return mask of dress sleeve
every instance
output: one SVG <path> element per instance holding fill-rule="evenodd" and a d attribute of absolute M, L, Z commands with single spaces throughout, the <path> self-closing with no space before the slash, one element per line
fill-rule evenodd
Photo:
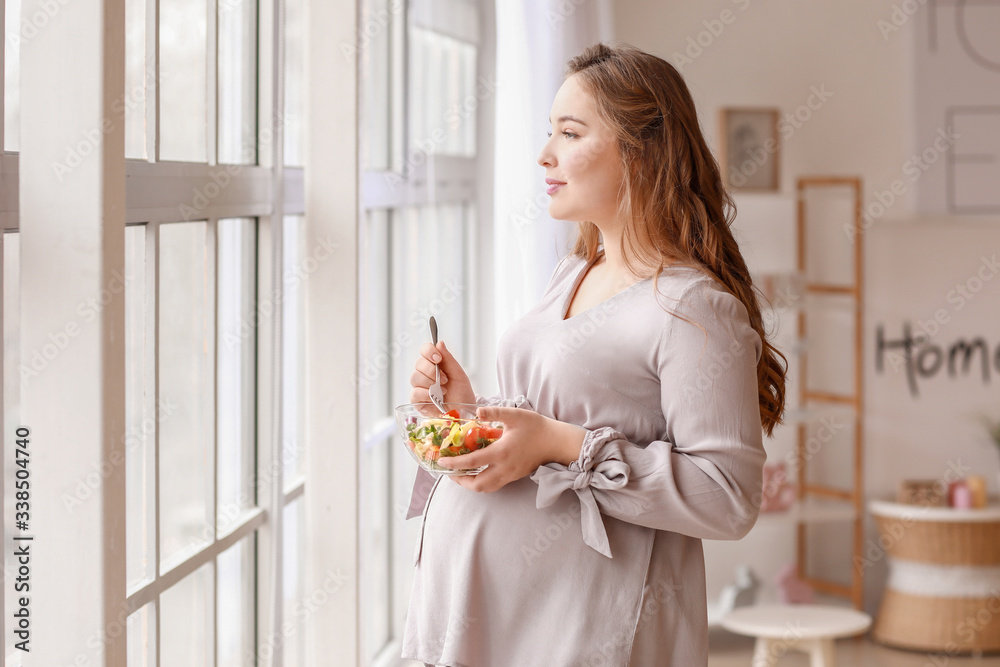
<path fill-rule="evenodd" d="M 484 397 L 476 394 L 476 405 L 481 406 L 520 407 L 528 409 L 534 410 L 526 396 L 522 394 L 512 398 L 503 399 L 499 393 L 489 397 Z"/>
<path fill-rule="evenodd" d="M 553 461 L 537 468 L 529 477 L 539 485 L 536 507 L 552 505 L 564 491 L 572 489 L 579 496 L 584 541 L 602 554 L 612 557 L 601 514 L 631 523 L 705 539 L 740 540 L 755 524 L 758 513 L 765 455 L 759 406 L 757 365 L 762 353 L 762 340 L 750 324 L 746 308 L 735 296 L 701 280 L 686 289 L 673 311 L 701 325 L 705 331 L 668 313 L 655 355 L 666 432 L 662 438 L 643 445 L 631 442 L 611 424 L 586 431 L 580 455 L 569 467 Z"/>

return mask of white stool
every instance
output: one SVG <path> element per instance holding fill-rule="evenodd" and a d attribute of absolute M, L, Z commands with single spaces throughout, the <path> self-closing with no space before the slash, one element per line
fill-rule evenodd
<path fill-rule="evenodd" d="M 731 632 L 756 638 L 752 667 L 775 667 L 778 658 L 789 649 L 809 653 L 811 667 L 836 667 L 834 639 L 860 634 L 870 627 L 872 620 L 869 615 L 852 609 L 830 606 L 806 605 L 757 605 L 738 608 L 721 619 L 721 626 Z"/>

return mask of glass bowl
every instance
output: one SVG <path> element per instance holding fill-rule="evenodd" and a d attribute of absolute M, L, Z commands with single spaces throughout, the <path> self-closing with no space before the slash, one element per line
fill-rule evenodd
<path fill-rule="evenodd" d="M 476 475 L 488 466 L 466 469 L 449 469 L 435 463 L 441 456 L 457 456 L 488 446 L 502 435 L 503 422 L 476 419 L 477 404 L 445 403 L 446 413 L 442 414 L 432 402 L 401 405 L 395 408 L 396 423 L 406 449 L 420 466 L 427 471 L 448 475 Z"/>

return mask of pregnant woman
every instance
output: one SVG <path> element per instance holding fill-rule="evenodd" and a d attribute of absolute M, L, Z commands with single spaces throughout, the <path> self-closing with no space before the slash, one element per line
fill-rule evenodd
<path fill-rule="evenodd" d="M 479 404 L 479 418 L 504 422 L 504 435 L 487 448 L 438 461 L 448 468 L 489 467 L 476 476 L 439 476 L 418 470 L 409 516 L 424 514 L 414 558 L 414 578 L 403 640 L 402 657 L 445 667 L 694 667 L 707 665 L 707 618 L 703 539 L 736 540 L 748 533 L 758 515 L 765 452 L 761 441 L 782 419 L 787 359 L 768 343 L 748 269 L 729 227 L 735 212 L 699 126 L 693 101 L 681 75 L 666 61 L 632 47 L 597 44 L 572 60 L 551 108 L 551 133 L 540 154 L 553 218 L 579 222 L 574 248 L 558 263 L 539 303 L 505 332 L 498 344 L 498 396 L 477 396 L 461 365 L 444 344 L 424 344 L 411 379 L 413 402 L 425 402 L 439 361 L 446 402 Z"/>

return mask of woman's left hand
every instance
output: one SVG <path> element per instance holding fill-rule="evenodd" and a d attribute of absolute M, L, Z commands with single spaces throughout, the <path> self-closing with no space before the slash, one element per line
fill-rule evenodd
<path fill-rule="evenodd" d="M 438 465 L 449 468 L 475 468 L 486 464 L 490 466 L 476 475 L 452 475 L 451 479 L 465 488 L 479 492 L 491 492 L 531 474 L 540 466 L 550 462 L 557 462 L 567 465 L 578 458 L 586 431 L 581 427 L 549 418 L 534 411 L 522 408 L 491 406 L 480 406 L 477 411 L 477 418 L 486 421 L 501 421 L 505 426 L 501 437 L 488 446 L 467 454 L 450 457 L 442 457 L 437 460 Z"/>

